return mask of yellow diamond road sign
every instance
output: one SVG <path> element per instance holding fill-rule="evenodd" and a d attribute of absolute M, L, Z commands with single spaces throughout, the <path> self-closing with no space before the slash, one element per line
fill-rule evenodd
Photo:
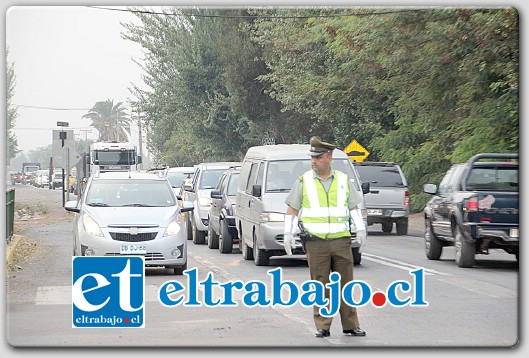
<path fill-rule="evenodd" d="M 371 153 L 368 151 L 361 145 L 355 140 L 353 140 L 344 150 L 344 151 L 352 161 L 360 162 L 364 161 L 369 155 Z"/>

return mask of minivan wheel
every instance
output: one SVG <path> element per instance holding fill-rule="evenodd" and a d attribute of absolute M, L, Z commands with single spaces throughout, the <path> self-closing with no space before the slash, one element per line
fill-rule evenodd
<path fill-rule="evenodd" d="M 269 255 L 267 251 L 263 249 L 259 249 L 257 241 L 257 239 L 254 234 L 253 246 L 254 244 L 253 251 L 254 261 L 256 266 L 268 266 L 269 264 Z"/>
<path fill-rule="evenodd" d="M 212 227 L 211 222 L 210 223 L 208 227 L 208 236 L 207 240 L 208 246 L 210 249 L 218 249 L 219 245 L 219 237 Z"/>
<path fill-rule="evenodd" d="M 241 249 L 243 259 L 247 260 L 251 260 L 254 258 L 252 248 L 248 247 L 248 246 L 242 237 L 241 237 L 239 241 L 240 243 L 240 251 Z"/>
<path fill-rule="evenodd" d="M 203 244 L 205 243 L 205 239 L 206 233 L 197 229 L 193 218 L 192 223 L 193 221 L 193 243 L 196 244 Z"/>
<path fill-rule="evenodd" d="M 219 249 L 221 253 L 231 253 L 233 250 L 233 239 L 230 234 L 228 230 L 228 226 L 225 219 L 220 222 L 220 235 L 221 233 L 219 240 Z"/>

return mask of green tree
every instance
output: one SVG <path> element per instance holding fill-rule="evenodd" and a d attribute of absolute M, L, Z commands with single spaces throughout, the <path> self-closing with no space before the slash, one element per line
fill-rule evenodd
<path fill-rule="evenodd" d="M 518 152 L 519 140 L 518 84 L 519 52 L 519 18 L 515 8 L 446 8 L 426 9 L 414 8 L 352 8 L 192 9 L 164 8 L 164 14 L 136 13 L 142 25 L 125 24 L 125 38 L 139 43 L 145 49 L 144 79 L 150 90 L 134 88 L 135 104 L 149 132 L 148 146 L 158 159 L 168 155 L 179 162 L 194 163 L 199 161 L 241 158 L 249 146 L 261 144 L 262 138 L 269 136 L 283 143 L 306 142 L 311 135 L 317 134 L 342 148 L 355 138 L 371 152 L 368 160 L 394 161 L 402 165 L 410 185 L 413 211 L 421 210 L 427 197 L 421 193 L 424 182 L 437 182 L 452 163 L 464 161 L 477 152 L 494 151 Z"/>
<path fill-rule="evenodd" d="M 10 63 L 8 59 L 9 49 L 6 49 L 6 71 L 7 69 L 6 78 L 6 121 L 7 139 L 6 158 L 8 163 L 13 158 L 21 151 L 18 148 L 18 144 L 16 136 L 13 131 L 17 117 L 18 117 L 17 109 L 12 103 L 12 99 L 14 95 L 15 86 L 16 82 L 16 78 L 14 68 L 14 63 Z"/>
<path fill-rule="evenodd" d="M 130 124 L 131 120 L 128 116 L 122 102 L 118 102 L 115 105 L 113 100 L 107 99 L 108 100 L 98 102 L 92 107 L 88 113 L 82 116 L 82 118 L 86 118 L 91 120 L 91 126 L 97 129 L 99 133 L 98 141 L 108 141 L 112 140 L 124 142 L 129 140 L 130 134 Z"/>
<path fill-rule="evenodd" d="M 421 194 L 423 182 L 437 182 L 452 163 L 464 161 L 477 152 L 518 151 L 518 60 L 519 56 L 518 15 L 514 8 L 481 9 L 448 8 L 438 9 L 343 9 L 330 18 L 266 18 L 256 21 L 254 40 L 262 44 L 270 73 L 260 78 L 271 84 L 270 94 L 288 109 L 311 116 L 311 127 L 343 146 L 342 140 L 356 138 L 372 152 L 369 160 L 395 161 L 402 165 L 410 183 L 413 209 L 421 210 L 427 197 Z M 302 15 L 329 15 L 330 9 L 306 9 Z M 281 10 L 273 12 L 284 15 L 299 14 L 298 10 Z"/>
<path fill-rule="evenodd" d="M 140 26 L 133 24 L 124 25 L 128 32 L 122 37 L 140 43 L 146 52 L 146 60 L 143 67 L 146 72 L 144 79 L 150 90 L 133 89 L 137 100 L 134 105 L 142 115 L 151 134 L 147 141 L 148 147 L 157 159 L 169 155 L 179 162 L 197 162 L 209 160 L 227 160 L 241 157 L 244 137 L 248 127 L 246 118 L 232 109 L 230 94 L 225 83 L 225 73 L 219 50 L 223 46 L 220 24 L 214 19 L 188 16 L 191 10 L 165 9 L 165 15 L 141 13 L 136 14 L 142 22 Z M 199 10 L 192 10 L 204 15 L 213 14 L 211 10 Z"/>

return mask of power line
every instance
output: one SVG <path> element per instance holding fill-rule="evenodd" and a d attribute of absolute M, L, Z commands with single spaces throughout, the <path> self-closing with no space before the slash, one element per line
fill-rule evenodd
<path fill-rule="evenodd" d="M 47 131 L 59 129 L 59 128 L 54 127 L 52 128 L 44 128 L 26 127 L 14 127 L 11 129 L 16 130 L 45 130 Z M 94 128 L 95 130 L 95 127 L 65 127 L 68 128 L 64 130 L 67 130 L 69 129 L 74 130 L 85 130 L 90 128 Z"/>
<path fill-rule="evenodd" d="M 48 110 L 67 111 L 77 111 L 75 110 L 82 111 L 88 111 L 91 109 L 87 108 L 62 108 L 50 107 L 46 107 L 27 105 L 21 105 L 13 104 L 13 106 L 25 108 L 37 109 Z"/>
<path fill-rule="evenodd" d="M 87 6 L 91 8 L 102 10 L 116 11 L 134 13 L 170 16 L 201 17 L 204 18 L 238 18 L 247 19 L 245 18 L 254 19 L 297 19 L 320 18 L 354 17 L 359 17 L 383 15 L 399 13 L 422 11 L 418 8 L 408 9 L 387 10 L 381 11 L 362 12 L 348 13 L 322 14 L 318 15 L 237 15 L 203 14 L 195 13 L 189 14 L 179 13 L 168 13 L 144 10 L 111 8 L 96 6 Z"/>
<path fill-rule="evenodd" d="M 25 108 L 34 109 L 45 110 L 66 111 L 90 111 L 94 108 L 70 108 L 50 107 L 38 106 L 28 105 L 24 105 L 12 104 L 12 106 Z M 123 105 L 124 108 L 130 109 L 131 107 L 127 105 Z"/>

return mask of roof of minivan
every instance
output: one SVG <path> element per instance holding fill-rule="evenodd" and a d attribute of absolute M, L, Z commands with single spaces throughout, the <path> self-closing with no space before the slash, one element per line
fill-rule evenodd
<path fill-rule="evenodd" d="M 311 158 L 309 154 L 310 146 L 309 144 L 279 144 L 275 145 L 254 146 L 248 149 L 245 158 L 255 158 L 275 160 L 288 159 L 310 159 Z M 347 159 L 348 155 L 338 148 L 333 151 L 333 158 L 342 158 Z"/>

